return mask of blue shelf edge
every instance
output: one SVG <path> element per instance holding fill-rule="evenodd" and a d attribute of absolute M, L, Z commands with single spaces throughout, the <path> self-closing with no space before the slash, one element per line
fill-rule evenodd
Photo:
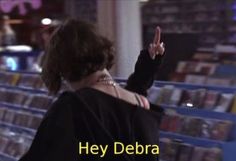
<path fill-rule="evenodd" d="M 191 144 L 195 146 L 206 147 L 204 148 L 218 147 L 222 149 L 223 153 L 223 161 L 235 161 L 235 157 L 234 155 L 236 151 L 236 141 L 226 142 L 214 140 L 212 140 L 187 136 L 180 134 L 168 132 L 160 131 L 160 138 L 162 138 L 177 139 L 181 140 L 185 143 Z"/>
<path fill-rule="evenodd" d="M 35 89 L 28 87 L 14 86 L 10 85 L 6 85 L 0 84 L 0 88 L 5 88 L 15 90 L 19 90 L 28 92 L 33 93 L 42 94 L 46 94 L 49 93 L 45 90 Z"/>
<path fill-rule="evenodd" d="M 39 50 L 25 51 L 14 51 L 4 50 L 6 51 L 1 51 L 0 54 L 2 56 L 18 56 L 20 57 L 25 56 L 23 57 L 28 56 L 37 56 L 43 51 Z"/>
<path fill-rule="evenodd" d="M 172 109 L 178 112 L 179 114 L 188 115 L 199 117 L 205 117 L 215 119 L 225 120 L 234 121 L 232 122 L 236 123 L 236 115 L 231 113 L 222 112 L 218 112 L 210 110 L 200 109 L 196 108 L 192 108 L 179 106 L 170 105 L 160 104 L 161 107 L 165 109 Z"/>
<path fill-rule="evenodd" d="M 214 119 L 225 120 L 232 121 L 234 124 L 232 128 L 233 129 L 230 133 L 229 138 L 233 140 L 235 140 L 236 138 L 236 115 L 229 113 L 225 113 L 217 112 L 209 110 L 198 109 L 194 108 L 181 107 L 168 105 L 160 105 L 162 108 L 167 109 L 175 110 L 177 113 L 182 115 L 198 117 L 210 119 Z"/>
<path fill-rule="evenodd" d="M 25 74 L 38 75 L 42 73 L 38 72 L 30 71 L 20 70 L 2 70 L 3 72 L 16 73 Z"/>
<path fill-rule="evenodd" d="M 9 127 L 9 128 L 14 130 L 14 131 L 27 133 L 28 134 L 31 136 L 34 136 L 36 134 L 36 130 L 25 127 L 20 126 L 11 124 L 9 123 L 7 123 L 0 121 L 0 126 Z"/>
<path fill-rule="evenodd" d="M 17 161 L 17 158 L 15 158 L 6 154 L 5 154 L 1 152 L 0 153 L 0 158 L 4 158 L 4 161 Z"/>
<path fill-rule="evenodd" d="M 204 88 L 208 90 L 214 90 L 223 92 L 228 93 L 235 93 L 236 91 L 236 87 L 224 86 L 208 85 L 193 84 L 189 83 L 180 82 L 164 81 L 154 81 L 153 86 L 154 87 L 162 87 L 166 85 L 171 85 L 181 88 L 191 89 L 195 89 Z M 127 79 L 120 77 L 114 77 L 115 80 L 119 83 L 126 83 L 127 81 Z"/>
<path fill-rule="evenodd" d="M 180 134 L 176 133 L 161 131 L 160 132 L 160 136 L 161 138 L 164 137 L 172 139 L 178 139 L 183 141 L 183 142 L 191 144 L 197 146 L 206 147 L 208 148 L 213 147 L 217 147 L 222 148 L 224 143 L 225 145 L 227 142 L 220 141 L 216 140 L 212 140 L 203 138 L 194 137 Z"/>
<path fill-rule="evenodd" d="M 9 104 L 11 103 L 0 102 L 0 106 L 5 107 L 16 110 L 21 110 L 27 112 L 33 113 L 35 114 L 39 114 L 43 116 L 46 112 L 47 110 L 38 109 L 29 107 L 27 108 L 23 106 L 19 105 Z"/>
<path fill-rule="evenodd" d="M 166 85 L 172 85 L 179 88 L 192 89 L 196 89 L 203 88 L 208 90 L 212 90 L 219 91 L 226 93 L 235 93 L 236 91 L 236 87 L 222 86 L 205 85 L 201 85 L 188 83 L 177 82 L 163 81 L 154 81 L 153 86 L 158 87 L 162 87 Z"/>
<path fill-rule="evenodd" d="M 226 144 L 224 144 L 222 148 L 223 150 L 223 161 L 235 161 L 236 146 L 236 141 L 232 142 L 230 142 Z"/>

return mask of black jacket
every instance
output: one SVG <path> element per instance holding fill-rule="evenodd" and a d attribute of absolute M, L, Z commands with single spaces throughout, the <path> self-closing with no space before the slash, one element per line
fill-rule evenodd
<path fill-rule="evenodd" d="M 142 108 L 124 101 L 92 88 L 85 88 L 75 92 L 65 92 L 59 96 L 47 113 L 42 122 L 38 130 L 28 153 L 19 160 L 22 161 L 78 161 L 82 160 L 89 161 L 93 160 L 114 161 L 158 161 L 158 155 L 147 154 L 139 155 L 129 155 L 125 153 L 118 155 L 114 155 L 114 142 L 121 142 L 125 145 L 138 143 L 144 146 L 149 144 L 154 145 L 158 144 L 158 131 L 163 110 L 159 107 L 151 105 L 151 110 L 146 110 Z M 127 86 L 127 89 L 137 92 L 137 89 L 142 94 L 146 94 L 147 88 L 151 86 L 156 67 L 159 65 L 160 61 L 151 59 L 146 51 L 142 51 L 136 64 L 135 71 L 129 79 Z M 108 150 L 105 157 L 101 158 L 100 155 L 79 155 L 79 142 L 100 145 L 108 145 Z M 145 78 L 147 81 L 135 79 L 142 79 Z M 142 68 L 138 67 L 142 64 Z M 145 71 L 145 73 L 138 73 Z M 132 88 L 138 86 L 139 88 Z M 144 66 L 145 63 L 149 64 Z"/>
<path fill-rule="evenodd" d="M 147 90 L 152 86 L 156 73 L 157 75 L 158 68 L 162 62 L 163 56 L 160 55 L 156 56 L 154 60 L 150 58 L 149 54 L 147 50 L 142 50 L 135 65 L 135 68 L 134 73 L 131 74 L 127 82 L 127 84 L 126 89 L 143 95 L 146 96 L 147 96 Z"/>

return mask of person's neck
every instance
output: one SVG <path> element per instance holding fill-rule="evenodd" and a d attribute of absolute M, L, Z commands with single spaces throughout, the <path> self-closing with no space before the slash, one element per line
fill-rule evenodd
<path fill-rule="evenodd" d="M 69 85 L 72 90 L 76 90 L 86 87 L 91 87 L 98 82 L 98 80 L 105 76 L 112 78 L 111 77 L 111 76 L 107 69 L 102 69 L 104 70 L 100 70 L 95 72 L 84 78 L 80 81 L 76 82 L 69 82 Z"/>

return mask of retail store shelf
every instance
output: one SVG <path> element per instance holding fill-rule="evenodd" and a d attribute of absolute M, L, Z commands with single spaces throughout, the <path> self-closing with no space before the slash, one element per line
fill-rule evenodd
<path fill-rule="evenodd" d="M 214 147 L 218 147 L 222 148 L 223 144 L 227 143 L 226 142 L 214 140 L 212 140 L 196 137 L 189 136 L 176 133 L 160 131 L 160 137 L 164 137 L 166 138 L 182 140 L 184 142 L 198 146 L 205 147 L 209 147 L 207 148 Z"/>
<path fill-rule="evenodd" d="M 155 81 L 154 84 L 154 86 L 158 87 L 162 87 L 166 85 L 172 85 L 178 88 L 187 89 L 196 89 L 203 88 L 209 90 L 213 90 L 222 92 L 227 93 L 235 93 L 236 91 L 236 87 L 219 86 L 205 85 L 201 85 L 186 83 L 173 82 L 163 81 Z"/>
<path fill-rule="evenodd" d="M 198 116 L 211 118 L 215 119 L 226 120 L 228 120 L 232 121 L 236 123 L 236 116 L 235 114 L 227 113 L 218 112 L 210 110 L 201 109 L 192 107 L 191 108 L 189 107 L 178 106 L 170 105 L 161 104 L 160 106 L 164 108 L 165 109 L 172 109 L 176 111 L 180 114 L 193 116 L 200 117 Z"/>
<path fill-rule="evenodd" d="M 8 155 L 1 152 L 0 153 L 0 161 L 17 161 L 17 159 L 13 157 Z"/>
<path fill-rule="evenodd" d="M 165 138 L 167 138 L 181 140 L 186 143 L 188 143 L 196 146 L 207 147 L 205 148 L 217 147 L 221 148 L 223 152 L 223 160 L 221 161 L 235 161 L 235 155 L 234 157 L 236 146 L 236 141 L 229 142 L 217 141 L 207 139 L 199 138 L 188 136 L 183 135 L 169 132 L 166 132 L 160 131 L 160 137 Z"/>
<path fill-rule="evenodd" d="M 36 133 L 36 130 L 24 127 L 16 125 L 9 123 L 7 123 L 0 121 L 0 126 L 9 127 L 11 129 L 16 129 L 14 130 L 19 131 L 27 133 L 33 135 Z"/>
<path fill-rule="evenodd" d="M 16 86 L 6 85 L 0 84 L 0 88 L 4 88 L 8 89 L 17 90 L 28 92 L 40 94 L 45 94 L 48 92 L 46 90 L 36 89 L 34 89 L 30 87 L 26 87 Z"/>
<path fill-rule="evenodd" d="M 31 57 L 37 57 L 41 52 L 42 51 L 37 51 L 25 52 L 21 51 L 23 52 L 6 51 L 2 51 L 1 53 L 0 51 L 0 57 L 5 56 L 12 57 L 16 57 L 18 59 L 19 65 L 18 69 L 23 70 L 24 70 L 28 69 L 29 65 L 27 61 L 28 58 Z"/>
<path fill-rule="evenodd" d="M 236 125 L 236 115 L 231 113 L 223 112 L 217 112 L 212 110 L 202 109 L 200 108 L 202 107 L 197 108 L 181 106 L 172 105 L 164 104 L 159 105 L 165 109 L 166 110 L 164 111 L 173 110 L 179 114 L 184 116 L 191 117 L 197 117 L 208 120 L 209 119 L 213 119 L 225 121 L 232 121 L 234 124 L 232 129 L 229 134 L 228 141 L 224 141 L 212 140 L 200 137 L 194 137 L 181 134 L 172 132 L 167 132 L 161 131 L 160 133 L 160 137 L 172 139 L 182 140 L 185 143 L 191 144 L 197 146 L 210 148 L 211 147 L 218 147 L 223 150 L 222 151 L 222 161 L 235 161 L 235 157 L 234 157 L 236 146 Z M 155 81 L 153 86 L 160 88 L 169 85 L 182 89 L 189 90 L 203 89 L 217 91 L 220 93 L 228 93 L 235 94 L 236 90 L 236 87 L 215 86 L 209 85 L 198 85 L 186 83 L 173 82 L 161 81 Z"/>
<path fill-rule="evenodd" d="M 13 70 L 15 71 L 11 70 L 6 70 L 7 72 L 14 73 L 24 74 L 28 74 L 37 75 L 41 73 L 37 72 L 32 72 L 34 71 L 30 72 L 32 71 L 18 70 Z"/>
<path fill-rule="evenodd" d="M 26 112 L 30 112 L 36 114 L 44 115 L 46 112 L 46 110 L 42 109 L 38 109 L 29 107 L 25 107 L 21 105 L 16 105 L 9 103 L 4 102 L 0 102 L 0 106 L 5 107 L 6 107 L 16 110 L 21 110 Z"/>

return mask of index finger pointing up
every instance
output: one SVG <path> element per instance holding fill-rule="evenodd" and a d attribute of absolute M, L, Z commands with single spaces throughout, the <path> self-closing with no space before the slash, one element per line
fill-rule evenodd
<path fill-rule="evenodd" d="M 155 44 L 160 44 L 160 39 L 161 35 L 160 37 L 161 33 L 161 30 L 159 26 L 157 26 L 155 32 L 155 36 L 153 42 Z"/>

